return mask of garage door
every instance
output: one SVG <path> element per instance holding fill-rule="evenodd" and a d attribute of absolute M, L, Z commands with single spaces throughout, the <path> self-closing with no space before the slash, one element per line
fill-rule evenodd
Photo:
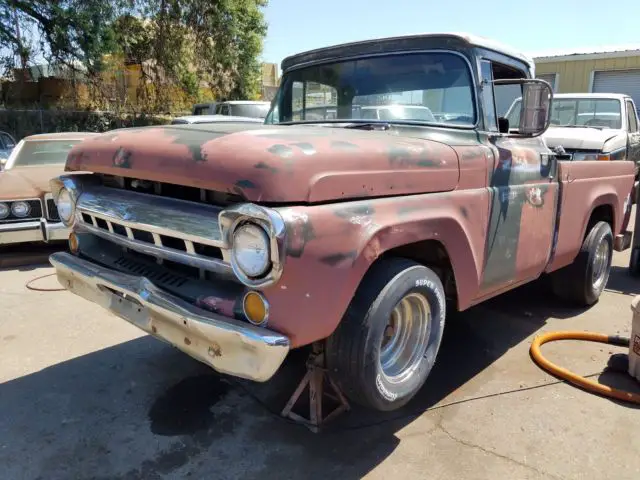
<path fill-rule="evenodd" d="M 537 78 L 543 80 L 547 82 L 551 85 L 553 92 L 557 92 L 556 91 L 555 81 L 556 75 L 552 73 L 553 74 L 542 74 L 536 75 Z"/>
<path fill-rule="evenodd" d="M 640 110 L 640 69 L 628 70 L 594 72 L 593 92 L 598 93 L 615 93 L 626 94 L 632 97 L 638 109 Z"/>

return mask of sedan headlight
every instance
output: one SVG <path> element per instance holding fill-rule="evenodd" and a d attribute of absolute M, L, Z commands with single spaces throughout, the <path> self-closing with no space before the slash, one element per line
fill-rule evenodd
<path fill-rule="evenodd" d="M 73 200 L 70 193 L 66 188 L 63 188 L 59 191 L 56 203 L 57 208 L 59 217 L 65 225 L 68 225 L 72 219 L 75 207 Z"/>
<path fill-rule="evenodd" d="M 4 219 L 8 217 L 10 213 L 10 207 L 5 203 L 1 203 L 0 201 L 0 219 Z"/>
<path fill-rule="evenodd" d="M 11 209 L 11 213 L 16 217 L 22 218 L 27 217 L 29 213 L 31 208 L 28 203 L 22 201 L 12 202 Z"/>
<path fill-rule="evenodd" d="M 232 253 L 232 261 L 240 272 L 250 278 L 256 278 L 267 273 L 270 266 L 270 240 L 268 235 L 262 227 L 252 223 L 245 223 L 236 228 L 233 234 Z"/>

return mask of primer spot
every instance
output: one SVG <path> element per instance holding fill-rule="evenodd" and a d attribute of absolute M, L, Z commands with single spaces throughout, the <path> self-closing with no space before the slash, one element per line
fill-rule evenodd
<path fill-rule="evenodd" d="M 239 181 L 234 185 L 240 188 L 251 189 L 255 189 L 256 187 L 256 185 L 252 182 L 248 180 L 241 180 Z"/>
<path fill-rule="evenodd" d="M 304 142 L 302 143 L 297 143 L 291 144 L 296 147 L 300 148 L 305 155 L 312 155 L 316 153 L 316 151 L 313 146 L 309 143 Z"/>
<path fill-rule="evenodd" d="M 281 144 L 276 144 L 267 149 L 267 151 L 282 158 L 288 158 L 292 156 L 293 155 L 293 151 L 289 146 Z"/>

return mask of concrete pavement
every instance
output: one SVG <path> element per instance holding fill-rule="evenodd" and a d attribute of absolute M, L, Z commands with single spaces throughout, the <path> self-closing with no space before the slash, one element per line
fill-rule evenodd
<path fill-rule="evenodd" d="M 584 312 L 567 308 L 552 297 L 541 282 L 523 287 L 449 319 L 439 360 L 421 394 L 400 412 L 381 414 L 356 409 L 343 415 L 322 434 L 315 435 L 302 427 L 289 424 L 276 415 L 301 378 L 304 352 L 294 353 L 280 374 L 264 385 L 221 378 L 205 366 L 68 292 L 32 292 L 23 286 L 29 279 L 52 272 L 48 266 L 0 269 L 0 470 L 2 479 L 256 478 L 265 479 L 305 478 L 502 479 L 640 479 L 640 416 L 635 407 L 595 396 L 558 381 L 540 370 L 529 358 L 528 349 L 534 336 L 542 331 L 574 329 L 629 335 L 631 295 L 640 294 L 640 281 L 626 276 L 628 252 L 615 255 L 611 280 L 599 303 Z M 555 361 L 584 375 L 603 371 L 611 355 L 625 349 L 585 343 L 567 342 L 545 346 L 543 351 Z M 629 378 L 610 372 L 602 380 L 640 390 Z M 37 281 L 34 286 L 58 287 L 54 277 Z"/>

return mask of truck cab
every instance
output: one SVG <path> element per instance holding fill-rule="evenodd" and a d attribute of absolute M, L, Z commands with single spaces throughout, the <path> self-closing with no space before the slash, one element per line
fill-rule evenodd
<path fill-rule="evenodd" d="M 312 344 L 323 350 L 327 370 L 351 400 L 378 410 L 395 410 L 408 402 L 425 383 L 436 360 L 449 312 L 464 309 L 545 275 L 551 275 L 555 293 L 570 302 L 587 306 L 595 304 L 608 279 L 613 250 L 629 248 L 624 219 L 634 178 L 633 162 L 560 161 L 541 139 L 550 122 L 552 91 L 546 82 L 534 79 L 534 64 L 528 57 L 496 42 L 471 35 L 451 33 L 402 36 L 337 45 L 293 55 L 282 62 L 283 78 L 263 125 L 244 123 L 180 125 L 114 130 L 87 140 L 69 152 L 65 174 L 51 181 L 61 220 L 72 230 L 69 253 L 54 253 L 50 259 L 63 286 L 223 373 L 262 382 L 275 375 L 290 350 Z M 515 127 L 498 114 L 495 104 L 522 97 L 522 112 Z M 403 111 L 402 115 L 362 118 L 362 106 Z"/>

